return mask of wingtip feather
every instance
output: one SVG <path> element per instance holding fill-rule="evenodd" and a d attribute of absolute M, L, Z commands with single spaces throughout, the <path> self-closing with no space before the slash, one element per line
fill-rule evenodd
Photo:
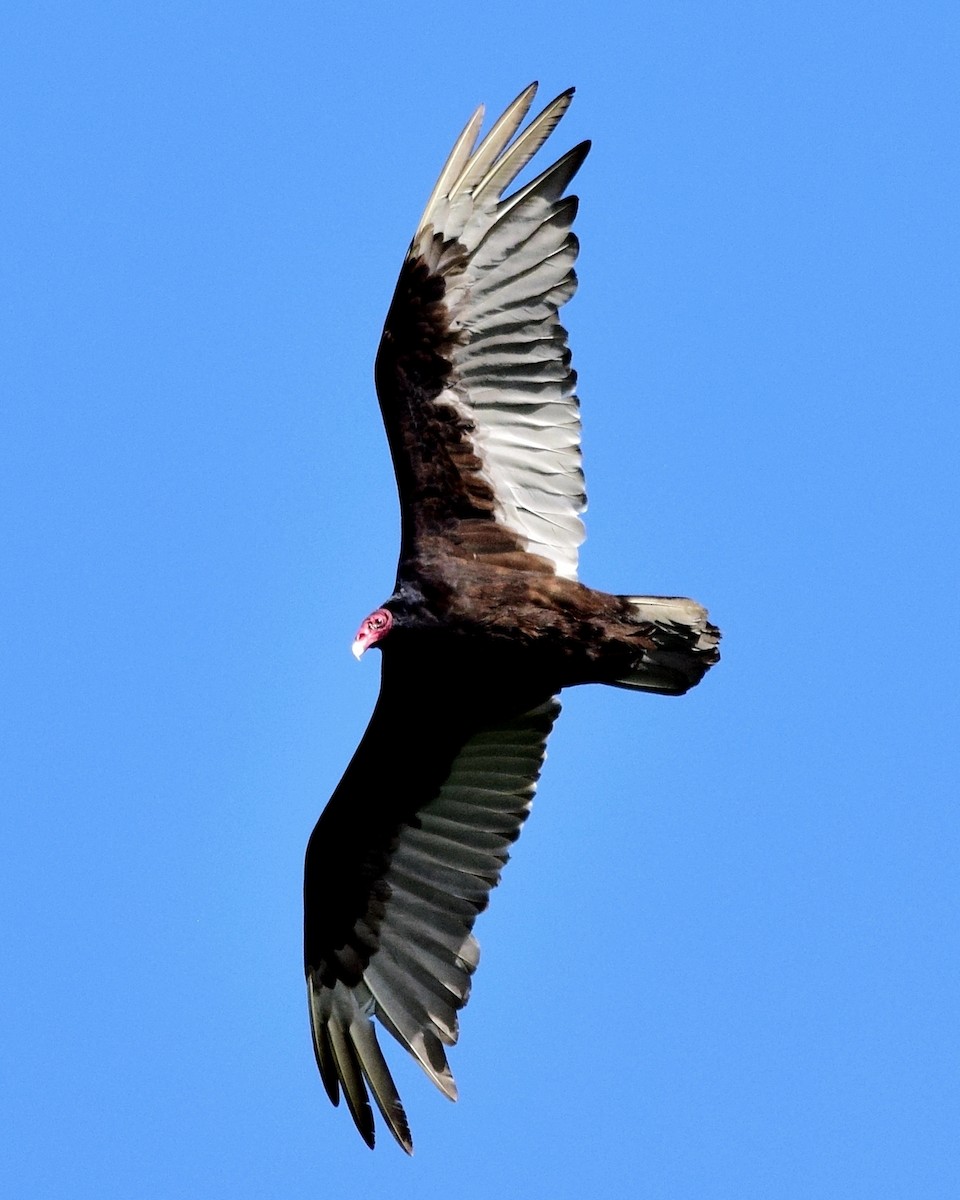
<path fill-rule="evenodd" d="M 314 973 L 310 972 L 307 977 L 312 1036 L 316 1059 L 327 1095 L 335 1106 L 339 1105 L 341 1088 L 356 1127 L 367 1146 L 373 1149 L 375 1144 L 375 1124 L 367 1087 L 393 1136 L 406 1153 L 413 1154 L 413 1141 L 405 1111 L 378 1042 L 372 1020 L 362 1009 L 355 991 L 340 983 L 326 995 L 317 991 Z"/>

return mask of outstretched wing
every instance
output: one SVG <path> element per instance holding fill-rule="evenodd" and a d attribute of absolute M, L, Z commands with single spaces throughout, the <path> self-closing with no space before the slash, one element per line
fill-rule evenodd
<path fill-rule="evenodd" d="M 518 135 L 537 88 L 533 83 L 515 100 L 478 145 L 484 109 L 478 108 L 456 143 L 430 197 L 405 260 L 386 322 L 376 364 L 377 389 L 397 477 L 402 517 L 401 564 L 441 540 L 448 553 L 509 556 L 510 565 L 576 578 L 578 547 L 585 535 L 579 515 L 585 506 L 576 379 L 558 309 L 575 291 L 578 243 L 571 229 L 578 200 L 563 194 L 589 149 L 588 141 L 577 146 L 507 198 L 503 194 L 553 130 L 571 102 L 573 88 L 558 97 Z"/>
<path fill-rule="evenodd" d="M 554 698 L 511 717 L 484 720 L 392 685 L 385 660 L 381 695 L 366 734 L 311 837 L 305 864 L 305 966 L 315 1053 L 328 1096 L 337 1105 L 341 1087 L 354 1120 L 367 1145 L 374 1145 L 374 1122 L 368 1087 L 397 1141 L 410 1153 L 412 1142 L 405 1113 L 376 1037 L 373 1016 L 406 1047 L 443 1093 L 455 1100 L 457 1090 L 443 1050 L 458 1039 L 458 1010 L 466 1003 L 479 952 L 471 927 L 485 905 L 529 810 L 545 752 L 545 743 L 560 706 Z"/>

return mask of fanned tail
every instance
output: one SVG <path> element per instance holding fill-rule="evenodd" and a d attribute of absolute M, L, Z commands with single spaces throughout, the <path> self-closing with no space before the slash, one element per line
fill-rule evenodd
<path fill-rule="evenodd" d="M 624 596 L 620 598 L 632 606 L 638 618 L 652 627 L 655 648 L 644 651 L 629 672 L 611 682 L 615 687 L 680 696 L 699 683 L 709 668 L 719 661 L 720 630 L 709 621 L 707 610 L 693 600 L 679 597 Z"/>

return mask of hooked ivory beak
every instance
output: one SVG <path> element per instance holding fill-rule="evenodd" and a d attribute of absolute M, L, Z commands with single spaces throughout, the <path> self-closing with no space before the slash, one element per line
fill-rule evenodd
<path fill-rule="evenodd" d="M 354 657 L 359 660 L 367 648 L 380 642 L 389 632 L 393 623 L 393 617 L 389 610 L 381 608 L 370 614 L 361 624 L 351 648 Z"/>

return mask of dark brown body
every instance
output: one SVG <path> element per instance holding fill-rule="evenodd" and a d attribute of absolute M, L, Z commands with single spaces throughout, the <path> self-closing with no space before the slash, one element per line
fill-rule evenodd
<path fill-rule="evenodd" d="M 611 595 L 554 574 L 550 565 L 527 554 L 519 571 L 512 564 L 513 555 L 473 557 L 463 553 L 451 557 L 448 540 L 445 553 L 425 553 L 403 566 L 397 592 L 384 605 L 395 614 L 395 627 L 383 646 L 384 656 L 391 656 L 392 646 L 419 647 L 424 661 L 436 655 L 448 655 L 459 662 L 452 670 L 472 690 L 494 661 L 501 680 L 517 687 L 525 677 L 537 677 L 544 696 L 582 683 L 607 683 L 643 689 L 640 677 L 645 665 L 652 676 L 647 690 L 681 694 L 696 684 L 718 657 L 719 632 L 704 619 L 698 626 L 665 618 L 656 606 L 659 599 Z M 692 602 L 668 598 L 660 603 L 686 605 Z"/>

